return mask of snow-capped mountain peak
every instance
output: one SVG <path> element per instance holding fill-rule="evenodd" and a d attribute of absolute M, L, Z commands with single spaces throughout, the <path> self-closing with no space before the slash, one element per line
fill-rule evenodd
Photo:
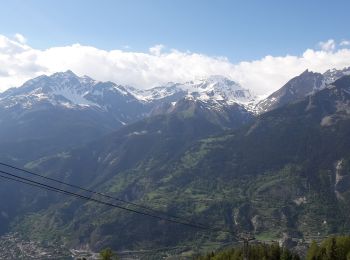
<path fill-rule="evenodd" d="M 230 104 L 235 103 L 242 103 L 244 104 L 252 101 L 253 97 L 249 90 L 245 89 L 239 84 L 223 76 L 218 75 L 214 75 L 207 78 L 192 82 L 188 82 L 179 86 L 184 90 L 188 92 L 188 95 L 192 96 L 196 99 L 204 101 L 208 100 L 215 101 L 224 101 Z"/>
<path fill-rule="evenodd" d="M 94 108 L 112 112 L 116 110 L 120 111 L 120 106 L 129 107 L 136 104 L 137 109 L 145 108 L 145 115 L 153 108 L 163 103 L 175 103 L 182 99 L 190 99 L 194 101 L 199 101 L 214 109 L 221 109 L 226 106 L 230 106 L 234 104 L 239 104 L 249 109 L 255 97 L 249 91 L 234 81 L 223 76 L 216 75 L 205 78 L 182 83 L 175 83 L 171 82 L 151 89 L 143 90 L 127 86 L 118 85 L 112 82 L 99 82 L 87 76 L 79 76 L 68 70 L 68 71 L 55 73 L 49 76 L 45 75 L 40 76 L 26 82 L 21 87 L 10 89 L 5 92 L 0 94 L 0 106 L 7 109 L 18 106 L 27 109 L 47 105 L 73 109 L 77 109 Z"/>
<path fill-rule="evenodd" d="M 333 82 L 341 77 L 346 75 L 350 75 L 350 67 L 347 67 L 340 70 L 335 69 L 335 68 L 328 70 L 324 73 L 323 74 L 325 83 L 328 84 L 332 83 Z"/>
<path fill-rule="evenodd" d="M 175 95 L 179 93 L 182 95 L 184 94 L 182 89 L 179 86 L 179 84 L 171 82 L 169 82 L 164 85 L 148 89 L 142 90 L 144 89 L 137 89 L 129 86 L 127 89 L 134 97 L 141 101 L 146 102 L 153 102 L 155 101 L 164 99 Z"/>
<path fill-rule="evenodd" d="M 350 75 L 350 67 L 339 70 L 335 69 L 328 70 L 323 74 L 306 70 L 298 76 L 290 80 L 283 86 L 281 88 L 270 95 L 265 99 L 261 101 L 256 105 L 255 110 L 258 113 L 262 113 L 276 108 L 286 104 L 297 100 L 323 89 L 338 79 L 346 75 Z"/>
<path fill-rule="evenodd" d="M 70 79 L 68 78 L 78 78 L 78 76 L 70 70 L 68 70 L 64 72 L 57 72 L 51 75 L 50 77 L 53 78 Z"/>
<path fill-rule="evenodd" d="M 32 95 L 39 94 L 41 100 L 45 99 L 49 102 L 56 105 L 60 105 L 68 107 L 79 106 L 97 106 L 97 104 L 89 100 L 85 97 L 92 89 L 96 82 L 90 78 L 86 77 L 79 77 L 71 71 L 69 69 L 68 71 L 55 73 L 48 77 L 39 77 L 39 79 L 34 79 L 34 83 L 30 81 L 24 84 L 23 89 L 24 91 L 27 84 L 34 89 L 28 93 L 22 93 Z"/>
<path fill-rule="evenodd" d="M 103 108 L 105 107 L 104 96 L 115 95 L 129 96 L 127 98 L 135 99 L 123 86 L 119 86 L 111 82 L 99 82 L 87 76 L 80 77 L 69 70 L 65 72 L 58 72 L 49 76 L 43 75 L 28 81 L 18 88 L 12 88 L 0 95 L 0 100 L 3 106 L 9 108 L 16 105 L 22 106 L 25 108 L 29 108 L 36 104 L 43 104 L 43 103 L 70 108 L 75 108 L 92 107 Z"/>
<path fill-rule="evenodd" d="M 232 88 L 242 88 L 239 84 L 234 81 L 233 81 L 226 77 L 221 75 L 211 75 L 211 76 L 195 81 L 194 84 L 200 85 L 204 86 L 209 84 L 219 86 L 224 86 Z"/>
<path fill-rule="evenodd" d="M 199 100 L 205 102 L 217 102 L 229 104 L 237 103 L 242 104 L 247 104 L 253 100 L 254 98 L 249 90 L 242 88 L 242 86 L 235 82 L 221 75 L 214 75 L 206 78 L 190 81 L 183 83 L 174 83 L 170 82 L 161 86 L 146 90 L 129 89 L 134 96 L 140 100 L 148 102 L 152 102 L 166 98 L 170 99 L 171 96 L 180 96 L 185 97 L 188 99 Z"/>

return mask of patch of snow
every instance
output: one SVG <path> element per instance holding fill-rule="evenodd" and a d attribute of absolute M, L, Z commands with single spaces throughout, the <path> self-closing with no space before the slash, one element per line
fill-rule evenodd
<path fill-rule="evenodd" d="M 159 100 L 175 94 L 183 90 L 177 87 L 177 84 L 171 83 L 167 83 L 166 85 L 145 90 L 137 89 L 129 87 L 128 90 L 135 98 L 141 101 L 150 102 L 155 100 Z"/>
<path fill-rule="evenodd" d="M 135 131 L 129 134 L 128 135 L 128 136 L 139 135 L 144 135 L 148 133 L 148 131 L 144 130 L 140 131 Z"/>
<path fill-rule="evenodd" d="M 115 85 L 114 88 L 116 90 L 121 94 L 125 96 L 129 95 L 129 91 L 128 93 L 122 86 Z"/>
<path fill-rule="evenodd" d="M 140 90 L 132 88 L 128 89 L 134 97 L 139 100 L 148 102 L 161 99 L 175 94 L 180 92 L 184 92 L 187 99 L 206 101 L 224 101 L 228 104 L 238 103 L 241 104 L 247 104 L 253 101 L 256 97 L 251 94 L 249 90 L 243 88 L 237 83 L 227 78 L 218 75 L 214 75 L 207 78 L 183 83 L 168 83 L 162 86 L 161 86 L 146 90 Z"/>
<path fill-rule="evenodd" d="M 73 89 L 63 88 L 59 89 L 55 89 L 52 93 L 52 95 L 57 96 L 62 96 L 68 100 L 73 104 L 81 106 L 97 106 L 97 104 L 88 100 L 82 95 L 78 93 Z"/>

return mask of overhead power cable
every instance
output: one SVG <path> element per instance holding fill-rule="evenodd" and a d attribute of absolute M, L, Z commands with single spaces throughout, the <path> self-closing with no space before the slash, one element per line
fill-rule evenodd
<path fill-rule="evenodd" d="M 0 162 L 0 165 L 16 170 L 24 172 L 41 178 L 55 182 L 64 185 L 77 189 L 78 189 L 97 195 L 101 196 L 128 204 L 135 206 L 152 211 L 159 213 L 163 213 L 163 212 L 155 210 L 149 207 L 142 205 L 130 202 L 119 198 L 113 197 L 107 194 L 95 191 L 76 185 L 65 182 L 49 177 L 40 174 L 21 168 L 4 163 Z"/>
<path fill-rule="evenodd" d="M 175 220 L 170 219 L 144 212 L 128 208 L 111 203 L 100 200 L 73 192 L 68 191 L 49 185 L 39 182 L 35 181 L 10 173 L 0 170 L 0 173 L 4 174 L 8 176 L 11 176 L 14 181 L 20 180 L 24 181 L 22 183 L 28 184 L 37 187 L 41 188 L 45 188 L 46 190 L 55 191 L 55 192 L 64 194 L 79 198 L 86 200 L 91 201 L 105 205 L 129 211 L 135 213 L 160 219 L 160 220 L 164 220 L 169 221 L 175 223 L 182 224 L 198 228 L 202 228 L 205 229 L 205 227 L 197 225 L 190 223 L 182 222 Z"/>
<path fill-rule="evenodd" d="M 27 173 L 31 175 L 51 181 L 73 188 L 87 192 L 92 194 L 101 196 L 106 198 L 124 203 L 138 208 L 147 210 L 154 213 L 155 214 L 161 214 L 170 218 L 177 219 L 181 221 L 191 222 L 192 223 L 196 225 L 205 225 L 198 223 L 194 223 L 193 221 L 186 219 L 158 210 L 139 204 L 128 201 L 115 197 L 111 196 L 107 194 L 89 189 L 76 185 L 72 184 L 49 177 L 18 167 L 11 165 L 6 163 L 0 162 L 0 165 L 19 171 Z"/>
<path fill-rule="evenodd" d="M 1 178 L 18 182 L 32 186 L 51 191 L 82 199 L 89 201 L 116 208 L 142 215 L 147 216 L 161 220 L 164 220 L 170 222 L 187 226 L 204 230 L 229 233 L 232 235 L 235 235 L 231 231 L 220 229 L 214 228 L 209 226 L 197 225 L 193 223 L 180 221 L 169 218 L 166 218 L 162 216 L 157 215 L 128 208 L 108 202 L 96 199 L 73 192 L 68 191 L 49 185 L 23 177 L 4 171 L 0 170 L 0 178 Z"/>

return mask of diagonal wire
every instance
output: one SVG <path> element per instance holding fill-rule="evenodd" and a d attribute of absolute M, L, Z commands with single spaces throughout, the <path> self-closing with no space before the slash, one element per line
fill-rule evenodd
<path fill-rule="evenodd" d="M 195 223 L 191 220 L 186 219 L 158 210 L 139 204 L 128 201 L 115 197 L 109 195 L 101 192 L 99 192 L 79 186 L 62 181 L 49 177 L 21 168 L 11 165 L 6 163 L 0 162 L 0 165 L 16 170 L 30 174 L 34 176 L 42 178 L 51 181 L 70 187 L 84 191 L 93 194 L 117 201 L 137 207 L 143 209 L 147 210 L 156 214 L 161 214 L 170 218 L 179 219 L 180 221 L 184 221 L 191 222 L 196 225 L 204 225 L 200 223 Z"/>
<path fill-rule="evenodd" d="M 62 189 L 26 178 L 4 171 L 0 170 L 1 175 L 0 176 L 1 178 L 10 180 L 23 183 L 29 185 L 43 189 L 59 193 L 78 198 L 108 206 L 113 207 L 131 212 L 138 214 L 155 218 L 160 220 L 164 220 L 170 222 L 187 226 L 204 230 L 229 233 L 229 234 L 234 235 L 231 231 L 223 229 L 218 229 L 213 227 L 193 224 L 194 223 L 180 221 L 169 218 L 165 218 L 165 217 L 136 210 L 128 208 L 111 203 L 96 199 L 86 196 L 72 192 L 68 191 Z"/>

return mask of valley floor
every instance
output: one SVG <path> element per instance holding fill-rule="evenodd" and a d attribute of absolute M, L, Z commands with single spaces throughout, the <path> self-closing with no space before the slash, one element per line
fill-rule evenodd
<path fill-rule="evenodd" d="M 0 237 L 0 259 L 4 259 L 8 260 L 13 259 L 60 259 L 75 259 L 85 257 L 88 259 L 98 259 L 98 255 L 87 251 L 80 250 L 68 249 L 61 245 L 57 244 L 44 245 L 37 242 L 28 240 L 23 238 L 17 233 L 9 233 Z"/>

